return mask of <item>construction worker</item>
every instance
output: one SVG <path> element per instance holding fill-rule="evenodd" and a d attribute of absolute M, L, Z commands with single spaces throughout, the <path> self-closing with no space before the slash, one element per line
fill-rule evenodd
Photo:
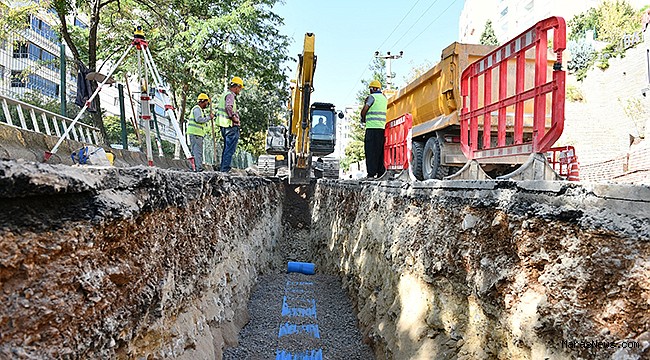
<path fill-rule="evenodd" d="M 386 122 L 387 100 L 381 91 L 381 84 L 378 80 L 374 80 L 369 83 L 370 95 L 366 98 L 365 103 L 361 111 L 361 121 L 365 126 L 365 131 L 364 148 L 366 160 L 367 178 L 380 177 L 385 171 L 383 159 L 384 139 L 384 130 Z"/>
<path fill-rule="evenodd" d="M 207 115 L 203 111 L 209 105 L 210 99 L 206 93 L 200 93 L 197 98 L 197 105 L 194 106 L 188 118 L 187 133 L 189 135 L 191 151 L 195 161 L 195 168 L 197 172 L 203 171 L 202 161 L 203 157 L 203 138 L 206 132 L 207 122 L 215 116 L 211 113 Z"/>
<path fill-rule="evenodd" d="M 243 80 L 239 77 L 233 77 L 228 86 L 228 90 L 221 95 L 219 101 L 217 108 L 217 120 L 224 142 L 224 148 L 222 154 L 220 169 L 221 172 L 229 172 L 231 169 L 232 158 L 236 150 L 238 140 L 240 136 L 240 118 L 237 109 L 236 98 L 244 87 Z"/>

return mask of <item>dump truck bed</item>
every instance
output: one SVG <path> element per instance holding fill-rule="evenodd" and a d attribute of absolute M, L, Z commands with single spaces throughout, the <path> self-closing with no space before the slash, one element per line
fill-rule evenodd
<path fill-rule="evenodd" d="M 413 138 L 417 136 L 449 126 L 459 124 L 457 111 L 461 106 L 460 88 L 459 83 L 461 73 L 467 66 L 496 48 L 491 46 L 464 44 L 455 42 L 443 50 L 440 62 L 388 99 L 387 119 L 391 120 L 410 112 L 413 118 Z"/>

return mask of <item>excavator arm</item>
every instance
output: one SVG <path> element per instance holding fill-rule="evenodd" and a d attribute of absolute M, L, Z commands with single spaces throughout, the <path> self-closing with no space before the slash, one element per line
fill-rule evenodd
<path fill-rule="evenodd" d="M 299 55 L 298 67 L 295 82 L 292 88 L 291 116 L 290 131 L 292 141 L 288 156 L 290 173 L 289 178 L 289 183 L 298 184 L 305 184 L 310 182 L 311 162 L 312 155 L 310 148 L 310 100 L 313 89 L 313 81 L 316 64 L 316 56 L 314 52 L 315 37 L 313 33 L 306 33 L 304 39 L 303 53 Z"/>

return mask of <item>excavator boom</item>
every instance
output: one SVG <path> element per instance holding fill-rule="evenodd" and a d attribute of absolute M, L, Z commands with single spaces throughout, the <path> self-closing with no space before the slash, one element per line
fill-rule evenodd
<path fill-rule="evenodd" d="M 291 135 L 295 142 L 292 145 L 289 155 L 289 183 L 298 184 L 304 184 L 309 183 L 311 172 L 311 162 L 310 139 L 309 133 L 311 125 L 310 122 L 310 96 L 313 89 L 313 81 L 316 64 L 316 56 L 314 52 L 315 37 L 313 33 L 306 33 L 304 39 L 303 53 L 299 55 L 296 82 L 292 90 L 292 111 L 290 129 Z"/>

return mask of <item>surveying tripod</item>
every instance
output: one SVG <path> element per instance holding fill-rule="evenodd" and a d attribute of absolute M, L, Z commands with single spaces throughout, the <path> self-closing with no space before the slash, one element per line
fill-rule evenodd
<path fill-rule="evenodd" d="M 170 118 L 180 144 L 186 157 L 190 162 L 192 170 L 196 170 L 194 158 L 191 154 L 180 128 L 169 96 L 170 90 L 168 86 L 163 82 L 157 67 L 154 62 L 142 29 L 139 25 L 135 30 L 133 40 L 102 82 L 101 82 L 72 122 L 65 130 L 61 137 L 51 151 L 45 153 L 44 158 L 46 162 L 52 155 L 56 153 L 59 147 L 68 136 L 70 131 L 89 107 L 92 102 L 102 89 L 107 82 L 129 53 L 135 48 L 137 52 L 138 70 L 139 83 L 141 92 L 140 97 L 140 117 L 147 126 L 144 126 L 148 165 L 153 167 L 153 161 L 150 123 L 152 119 L 151 111 L 149 103 L 151 99 L 149 95 L 148 77 L 149 73 L 156 84 L 156 89 L 163 101 L 166 115 Z"/>

